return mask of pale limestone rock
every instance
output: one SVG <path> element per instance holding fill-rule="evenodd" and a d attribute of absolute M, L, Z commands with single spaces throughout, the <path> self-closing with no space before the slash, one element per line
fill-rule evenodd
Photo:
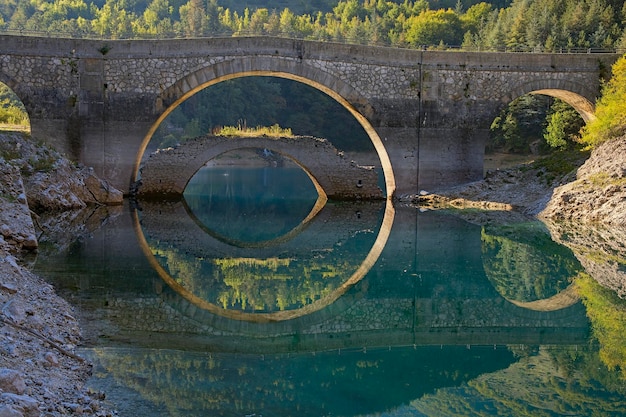
<path fill-rule="evenodd" d="M 0 371 L 0 390 L 6 393 L 11 393 L 20 395 L 24 393 L 26 389 L 24 379 L 21 374 L 17 371 L 11 369 L 3 368 Z"/>

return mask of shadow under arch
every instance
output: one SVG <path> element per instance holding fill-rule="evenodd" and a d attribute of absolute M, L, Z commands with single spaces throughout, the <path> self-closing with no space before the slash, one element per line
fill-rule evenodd
<path fill-rule="evenodd" d="M 377 237 L 365 258 L 356 270 L 352 273 L 348 279 L 330 293 L 300 308 L 292 310 L 285 310 L 267 313 L 257 313 L 229 310 L 207 301 L 199 297 L 175 280 L 158 261 L 152 251 L 143 232 L 137 209 L 132 211 L 132 223 L 140 247 L 152 267 L 169 287 L 197 308 L 228 319 L 258 323 L 274 323 L 297 319 L 319 311 L 331 305 L 356 284 L 361 281 L 374 265 L 380 256 L 387 242 L 393 225 L 395 214 L 392 199 L 388 198 L 385 202 L 384 214 Z"/>
<path fill-rule="evenodd" d="M 344 107 L 361 125 L 372 142 L 380 161 L 384 176 L 387 198 L 392 198 L 396 188 L 395 178 L 389 156 L 379 135 L 363 113 L 372 113 L 372 108 L 365 106 L 359 111 L 354 105 L 367 102 L 350 86 L 335 76 L 315 68 L 304 66 L 301 62 L 275 57 L 265 59 L 250 57 L 243 57 L 238 60 L 219 63 L 196 71 L 184 77 L 175 84 L 164 91 L 155 104 L 157 109 L 167 106 L 145 136 L 136 156 L 131 183 L 135 183 L 138 178 L 140 165 L 145 151 L 151 138 L 164 119 L 179 105 L 197 92 L 212 85 L 235 78 L 255 76 L 275 77 L 288 79 L 308 85 L 328 95 Z"/>
<path fill-rule="evenodd" d="M 583 120 L 587 123 L 595 119 L 595 102 L 598 92 L 590 88 L 568 80 L 556 80 L 546 79 L 526 83 L 516 87 L 511 90 L 510 102 L 527 94 L 540 95 L 545 95 L 560 99 L 568 104 L 578 112 Z"/>
<path fill-rule="evenodd" d="M 274 239 L 257 242 L 246 242 L 229 238 L 213 231 L 206 227 L 195 215 L 185 202 L 184 206 L 189 216 L 199 228 L 219 240 L 233 246 L 244 248 L 266 247 L 287 241 L 292 237 L 300 233 L 323 208 L 328 200 L 326 193 L 317 180 L 310 172 L 307 168 L 303 166 L 300 162 L 286 154 L 280 154 L 288 158 L 304 171 L 313 184 L 318 194 L 318 197 L 313 207 L 306 217 L 294 228 L 287 233 Z M 215 158 L 231 151 L 230 150 L 216 156 Z M 251 148 L 235 148 L 238 149 L 253 149 Z"/>

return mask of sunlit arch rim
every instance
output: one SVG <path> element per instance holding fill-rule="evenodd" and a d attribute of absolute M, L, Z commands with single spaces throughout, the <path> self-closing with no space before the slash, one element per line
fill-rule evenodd
<path fill-rule="evenodd" d="M 587 86 L 583 86 L 577 83 L 567 80 L 555 80 L 545 79 L 524 84 L 513 89 L 510 98 L 512 101 L 527 94 L 545 95 L 557 98 L 562 100 L 574 108 L 580 115 L 583 120 L 587 123 L 595 119 L 595 100 L 598 93 L 593 91 Z"/>
<path fill-rule="evenodd" d="M 318 197 L 313 207 L 306 217 L 301 221 L 299 225 L 294 228 L 287 233 L 274 239 L 258 242 L 247 242 L 230 239 L 226 237 L 208 229 L 193 213 L 185 204 L 185 208 L 190 217 L 202 230 L 219 240 L 230 245 L 242 248 L 255 248 L 268 247 L 288 241 L 299 234 L 323 208 L 328 200 L 327 195 L 317 180 L 306 167 L 288 154 L 277 152 L 293 161 L 296 165 L 304 171 L 312 182 L 318 194 Z M 212 159 L 231 151 L 231 149 L 221 154 L 217 155 Z M 251 148 L 243 147 L 238 149 L 253 149 Z"/>
<path fill-rule="evenodd" d="M 574 284 L 570 284 L 568 287 L 556 294 L 548 298 L 527 302 L 518 301 L 506 298 L 507 301 L 521 308 L 541 312 L 547 312 L 560 310 L 571 306 L 577 303 L 580 299 L 580 298 Z"/>
<path fill-rule="evenodd" d="M 332 304 L 356 284 L 361 281 L 374 265 L 380 256 L 387 242 L 393 225 L 395 214 L 392 199 L 387 198 L 384 215 L 378 235 L 372 247 L 363 261 L 351 276 L 340 286 L 329 294 L 301 308 L 292 310 L 286 310 L 270 313 L 252 313 L 229 310 L 207 301 L 197 296 L 177 282 L 160 264 L 152 252 L 142 230 L 137 209 L 132 212 L 133 225 L 140 247 L 150 264 L 170 287 L 198 308 L 229 319 L 260 323 L 277 322 L 291 320 L 311 314 Z"/>
<path fill-rule="evenodd" d="M 282 71 L 270 70 L 251 70 L 231 73 L 217 77 L 193 87 L 189 87 L 187 91 L 179 93 L 179 97 L 170 105 L 166 108 L 149 130 L 144 138 L 136 156 L 131 184 L 138 179 L 140 165 L 145 151 L 153 135 L 159 126 L 172 111 L 187 99 L 199 91 L 212 85 L 229 80 L 243 77 L 256 76 L 275 77 L 293 80 L 311 86 L 333 98 L 352 114 L 366 132 L 373 144 L 379 158 L 385 179 L 386 195 L 388 199 L 392 198 L 396 189 L 394 173 L 389 156 L 380 137 L 367 118 L 354 107 L 349 100 L 331 88 L 319 82 L 300 75 Z M 347 88 L 344 82 L 324 73 L 330 79 L 329 83 L 341 84 L 343 88 Z M 196 74 L 205 71 L 215 71 L 206 68 L 188 76 L 197 79 Z M 165 95 L 172 94 L 173 86 Z"/>

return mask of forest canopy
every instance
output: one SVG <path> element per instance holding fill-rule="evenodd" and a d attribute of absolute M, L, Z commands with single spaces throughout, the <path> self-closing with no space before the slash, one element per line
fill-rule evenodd
<path fill-rule="evenodd" d="M 408 48 L 443 47 L 489 50 L 553 51 L 587 49 L 620 49 L 626 46 L 625 26 L 626 6 L 623 1 L 611 0 L 503 0 L 493 1 L 457 0 L 305 0 L 298 2 L 275 0 L 264 1 L 212 0 L 4 0 L 0 5 L 0 30 L 52 34 L 75 37 L 120 38 L 152 38 L 257 35 L 286 36 L 317 40 L 389 45 Z"/>

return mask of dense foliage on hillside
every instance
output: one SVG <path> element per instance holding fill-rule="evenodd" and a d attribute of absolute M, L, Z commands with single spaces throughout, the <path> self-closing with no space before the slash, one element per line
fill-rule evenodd
<path fill-rule="evenodd" d="M 334 4 L 329 0 L 249 2 L 230 0 L 35 0 L 28 1 L 5 0 L 0 6 L 0 27 L 7 29 L 59 33 L 77 37 L 135 38 L 204 36 L 217 33 L 227 35 L 255 34 L 292 36 L 310 39 L 386 44 L 404 47 L 445 46 L 460 46 L 473 49 L 548 50 L 625 47 L 624 22 L 626 10 L 621 0 L 504 0 L 485 2 L 468 0 L 413 0 L 341 0 Z"/>
<path fill-rule="evenodd" d="M 155 145 L 160 148 L 171 146 L 186 139 L 206 134 L 224 126 L 235 126 L 250 127 L 278 125 L 285 128 L 290 128 L 295 135 L 309 135 L 329 139 L 338 149 L 357 151 L 369 150 L 372 146 L 367 134 L 352 115 L 333 99 L 313 87 L 295 81 L 274 77 L 243 77 L 225 81 L 200 91 L 177 107 L 160 126 L 153 139 Z"/>

